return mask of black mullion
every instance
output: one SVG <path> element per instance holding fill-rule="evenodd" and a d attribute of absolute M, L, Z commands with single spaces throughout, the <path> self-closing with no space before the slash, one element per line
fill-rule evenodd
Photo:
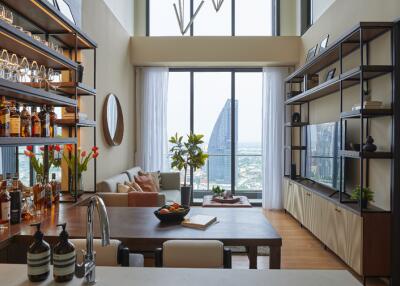
<path fill-rule="evenodd" d="M 190 0 L 190 17 L 193 17 L 194 11 L 194 0 Z M 190 36 L 194 36 L 194 21 L 190 27 Z"/>
<path fill-rule="evenodd" d="M 150 0 L 146 0 L 146 35 L 147 37 L 150 36 Z"/>
<path fill-rule="evenodd" d="M 235 0 L 232 0 L 231 18 L 231 35 L 234 36 L 235 36 Z"/>
<path fill-rule="evenodd" d="M 272 32 L 273 36 L 280 36 L 280 0 L 273 0 L 272 3 Z"/>
<path fill-rule="evenodd" d="M 236 136 L 236 129 L 235 131 L 236 123 L 236 114 L 235 97 L 236 99 L 235 90 L 235 86 L 236 88 L 235 81 L 235 72 L 231 72 L 231 188 L 232 194 L 235 194 L 236 168 L 236 149 L 235 151 L 236 144 L 235 140 Z"/>
<path fill-rule="evenodd" d="M 190 73 L 190 133 L 193 134 L 194 132 L 194 73 L 192 70 Z M 193 168 L 190 168 L 190 184 L 192 187 L 192 193 L 191 200 L 190 204 L 193 204 L 194 196 L 194 183 L 193 185 L 194 177 L 193 179 L 194 175 Z"/>

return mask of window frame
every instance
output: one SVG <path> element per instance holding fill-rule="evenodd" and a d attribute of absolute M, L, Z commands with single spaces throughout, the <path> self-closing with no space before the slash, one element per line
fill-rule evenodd
<path fill-rule="evenodd" d="M 170 68 L 169 72 L 190 72 L 190 105 L 189 109 L 190 115 L 190 132 L 194 132 L 194 113 L 195 109 L 194 102 L 195 98 L 194 81 L 194 73 L 205 72 L 227 72 L 231 73 L 231 108 L 232 112 L 231 121 L 231 164 L 231 189 L 233 194 L 235 194 L 236 188 L 236 162 L 235 158 L 236 154 L 235 150 L 236 146 L 234 138 L 236 137 L 235 130 L 236 112 L 235 108 L 236 90 L 236 73 L 258 72 L 262 73 L 262 68 L 213 68 Z M 194 172 L 191 168 L 190 172 L 190 185 L 194 186 L 193 185 Z M 192 194 L 191 199 L 191 205 L 201 205 L 194 202 L 194 197 Z M 250 203 L 255 206 L 261 206 L 261 203 L 257 202 Z"/>
<path fill-rule="evenodd" d="M 272 24 L 272 36 L 280 36 L 280 0 L 271 0 L 272 10 L 272 16 L 271 20 Z M 151 25 L 150 27 L 150 0 L 146 0 L 146 36 L 148 37 L 152 36 L 150 34 Z M 236 13 L 235 4 L 235 0 L 231 0 L 232 4 L 231 15 L 231 36 L 236 36 L 235 31 L 236 22 L 235 21 L 235 11 Z M 190 14 L 193 15 L 194 13 L 194 8 L 193 6 L 194 0 L 190 0 Z M 190 37 L 194 37 L 194 22 L 190 29 Z"/>

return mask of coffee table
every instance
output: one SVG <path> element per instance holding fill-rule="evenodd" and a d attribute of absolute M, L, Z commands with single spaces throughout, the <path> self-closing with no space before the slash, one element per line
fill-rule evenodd
<path fill-rule="evenodd" d="M 252 206 L 246 196 L 234 196 L 235 198 L 239 197 L 240 199 L 240 201 L 236 203 L 221 203 L 213 201 L 213 196 L 209 195 L 205 196 L 204 196 L 203 200 L 202 207 L 210 207 L 208 208 L 214 207 L 218 207 L 237 208 L 251 208 Z"/>
<path fill-rule="evenodd" d="M 281 262 L 281 251 L 282 239 L 265 217 L 261 208 L 209 208 L 193 207 L 188 215 L 204 214 L 218 217 L 219 222 L 204 230 L 185 228 L 178 224 L 162 224 L 154 215 L 155 208 L 110 207 L 106 209 L 109 217 L 111 237 L 120 240 L 132 251 L 144 252 L 149 251 L 153 252 L 157 248 L 161 247 L 164 241 L 176 239 L 201 240 L 219 240 L 226 246 L 243 246 L 247 249 L 251 269 L 257 269 L 257 246 L 266 246 L 270 247 L 269 265 L 270 269 L 279 269 Z M 52 243 L 57 241 L 59 230 L 56 225 L 59 222 L 66 222 L 68 231 L 71 238 L 84 238 L 86 234 L 86 207 L 74 207 L 59 212 L 50 218 L 42 222 L 42 229 L 48 242 Z M 21 236 L 17 236 L 16 240 L 25 238 L 27 243 L 31 243 L 31 236 L 35 230 L 31 226 L 20 232 Z M 95 237 L 100 237 L 99 224 L 95 213 L 95 226 L 94 231 Z"/>

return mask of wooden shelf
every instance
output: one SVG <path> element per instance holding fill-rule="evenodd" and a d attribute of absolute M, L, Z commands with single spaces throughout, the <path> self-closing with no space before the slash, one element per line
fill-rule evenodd
<path fill-rule="evenodd" d="M 75 87 L 77 90 L 77 95 L 80 96 L 92 96 L 96 95 L 96 90 L 82 83 L 68 82 L 63 82 L 59 83 L 54 83 L 54 85 L 58 87 L 57 90 L 52 91 L 55 93 L 62 94 L 70 96 L 74 96 L 75 94 Z M 35 88 L 39 88 L 39 83 L 24 83 L 24 84 Z"/>
<path fill-rule="evenodd" d="M 368 152 L 362 151 L 362 152 L 350 150 L 341 150 L 340 153 L 341 156 L 346 158 L 350 158 L 361 159 L 361 157 L 365 159 L 390 159 L 393 157 L 391 152 Z"/>
<path fill-rule="evenodd" d="M 27 19 L 44 32 L 45 32 L 55 37 L 67 47 L 74 48 L 76 43 L 74 33 L 77 33 L 77 47 L 80 49 L 92 49 L 97 47 L 97 44 L 91 39 L 51 4 L 44 0 L 2 0 L 3 3 L 14 10 L 22 16 Z"/>
<path fill-rule="evenodd" d="M 290 75 L 286 80 L 286 82 L 301 82 L 305 74 L 314 74 L 338 61 L 340 56 L 340 46 L 342 43 L 342 52 L 343 58 L 356 50 L 360 48 L 360 31 L 363 30 L 362 35 L 363 42 L 366 43 L 389 31 L 393 26 L 393 22 L 361 22 L 347 33 L 329 45 L 327 49 Z"/>
<path fill-rule="evenodd" d="M 39 65 L 43 65 L 47 68 L 51 68 L 59 70 L 74 69 L 76 70 L 78 65 L 73 61 L 65 56 L 48 47 L 42 43 L 36 40 L 17 29 L 13 26 L 8 24 L 3 21 L 0 21 L 0 37 L 1 47 L 9 51 L 9 53 L 14 53 L 20 56 L 25 57 L 30 61 L 35 60 Z"/>
<path fill-rule="evenodd" d="M 360 83 L 360 78 L 362 70 L 364 75 L 364 80 L 369 80 L 393 72 L 393 66 L 364 66 L 362 67 L 357 67 L 346 72 L 341 75 L 336 77 L 317 86 L 300 94 L 285 101 L 285 104 L 290 105 L 308 102 L 328 95 L 340 91 L 340 84 L 342 81 L 342 88 L 346 89 Z"/>
<path fill-rule="evenodd" d="M 0 137 L 0 146 L 17 146 L 38 145 L 45 145 L 66 144 L 76 144 L 77 142 L 77 138 L 57 138 L 59 137 L 54 138 L 32 137 Z"/>
<path fill-rule="evenodd" d="M 289 149 L 293 151 L 298 150 L 305 150 L 308 148 L 305 146 L 285 146 L 285 149 Z"/>
<path fill-rule="evenodd" d="M 309 125 L 309 123 L 307 122 L 300 122 L 296 123 L 292 122 L 287 122 L 286 124 L 285 122 L 285 127 L 301 127 Z"/>
<path fill-rule="evenodd" d="M 76 124 L 77 126 L 78 127 L 96 127 L 96 121 L 90 120 L 77 120 L 77 121 L 73 119 L 59 119 L 55 122 L 58 126 L 67 127 L 74 127 Z"/>
<path fill-rule="evenodd" d="M 0 79 L 0 96 L 5 96 L 9 98 L 13 98 L 19 101 L 27 103 L 33 103 L 37 105 L 44 105 L 42 104 L 57 106 L 77 106 L 77 101 L 68 97 L 55 94 L 48 92 L 44 90 L 31 87 L 21 83 L 17 83 L 9 81 L 4 79 Z"/>
<path fill-rule="evenodd" d="M 346 119 L 356 119 L 361 117 L 362 114 L 364 118 L 369 118 L 387 116 L 392 116 L 393 112 L 392 109 L 385 109 L 381 108 L 383 109 L 371 109 L 357 110 L 346 112 L 342 112 L 340 116 L 341 118 Z"/>

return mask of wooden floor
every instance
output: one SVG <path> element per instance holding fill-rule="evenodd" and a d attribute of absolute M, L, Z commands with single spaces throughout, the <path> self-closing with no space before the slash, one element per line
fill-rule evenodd
<path fill-rule="evenodd" d="M 281 211 L 264 211 L 266 217 L 276 230 L 280 234 L 282 238 L 281 267 L 284 269 L 343 269 L 350 270 L 343 262 L 328 249 L 325 249 L 323 244 L 307 230 L 301 227 L 299 223 L 288 214 Z M 249 263 L 247 256 L 243 255 L 233 255 L 232 267 L 238 269 L 248 269 Z M 267 256 L 258 256 L 258 269 L 269 269 Z M 382 286 L 387 284 L 377 280 L 369 280 L 367 286 Z M 153 260 L 146 260 L 146 266 L 153 266 Z"/>

